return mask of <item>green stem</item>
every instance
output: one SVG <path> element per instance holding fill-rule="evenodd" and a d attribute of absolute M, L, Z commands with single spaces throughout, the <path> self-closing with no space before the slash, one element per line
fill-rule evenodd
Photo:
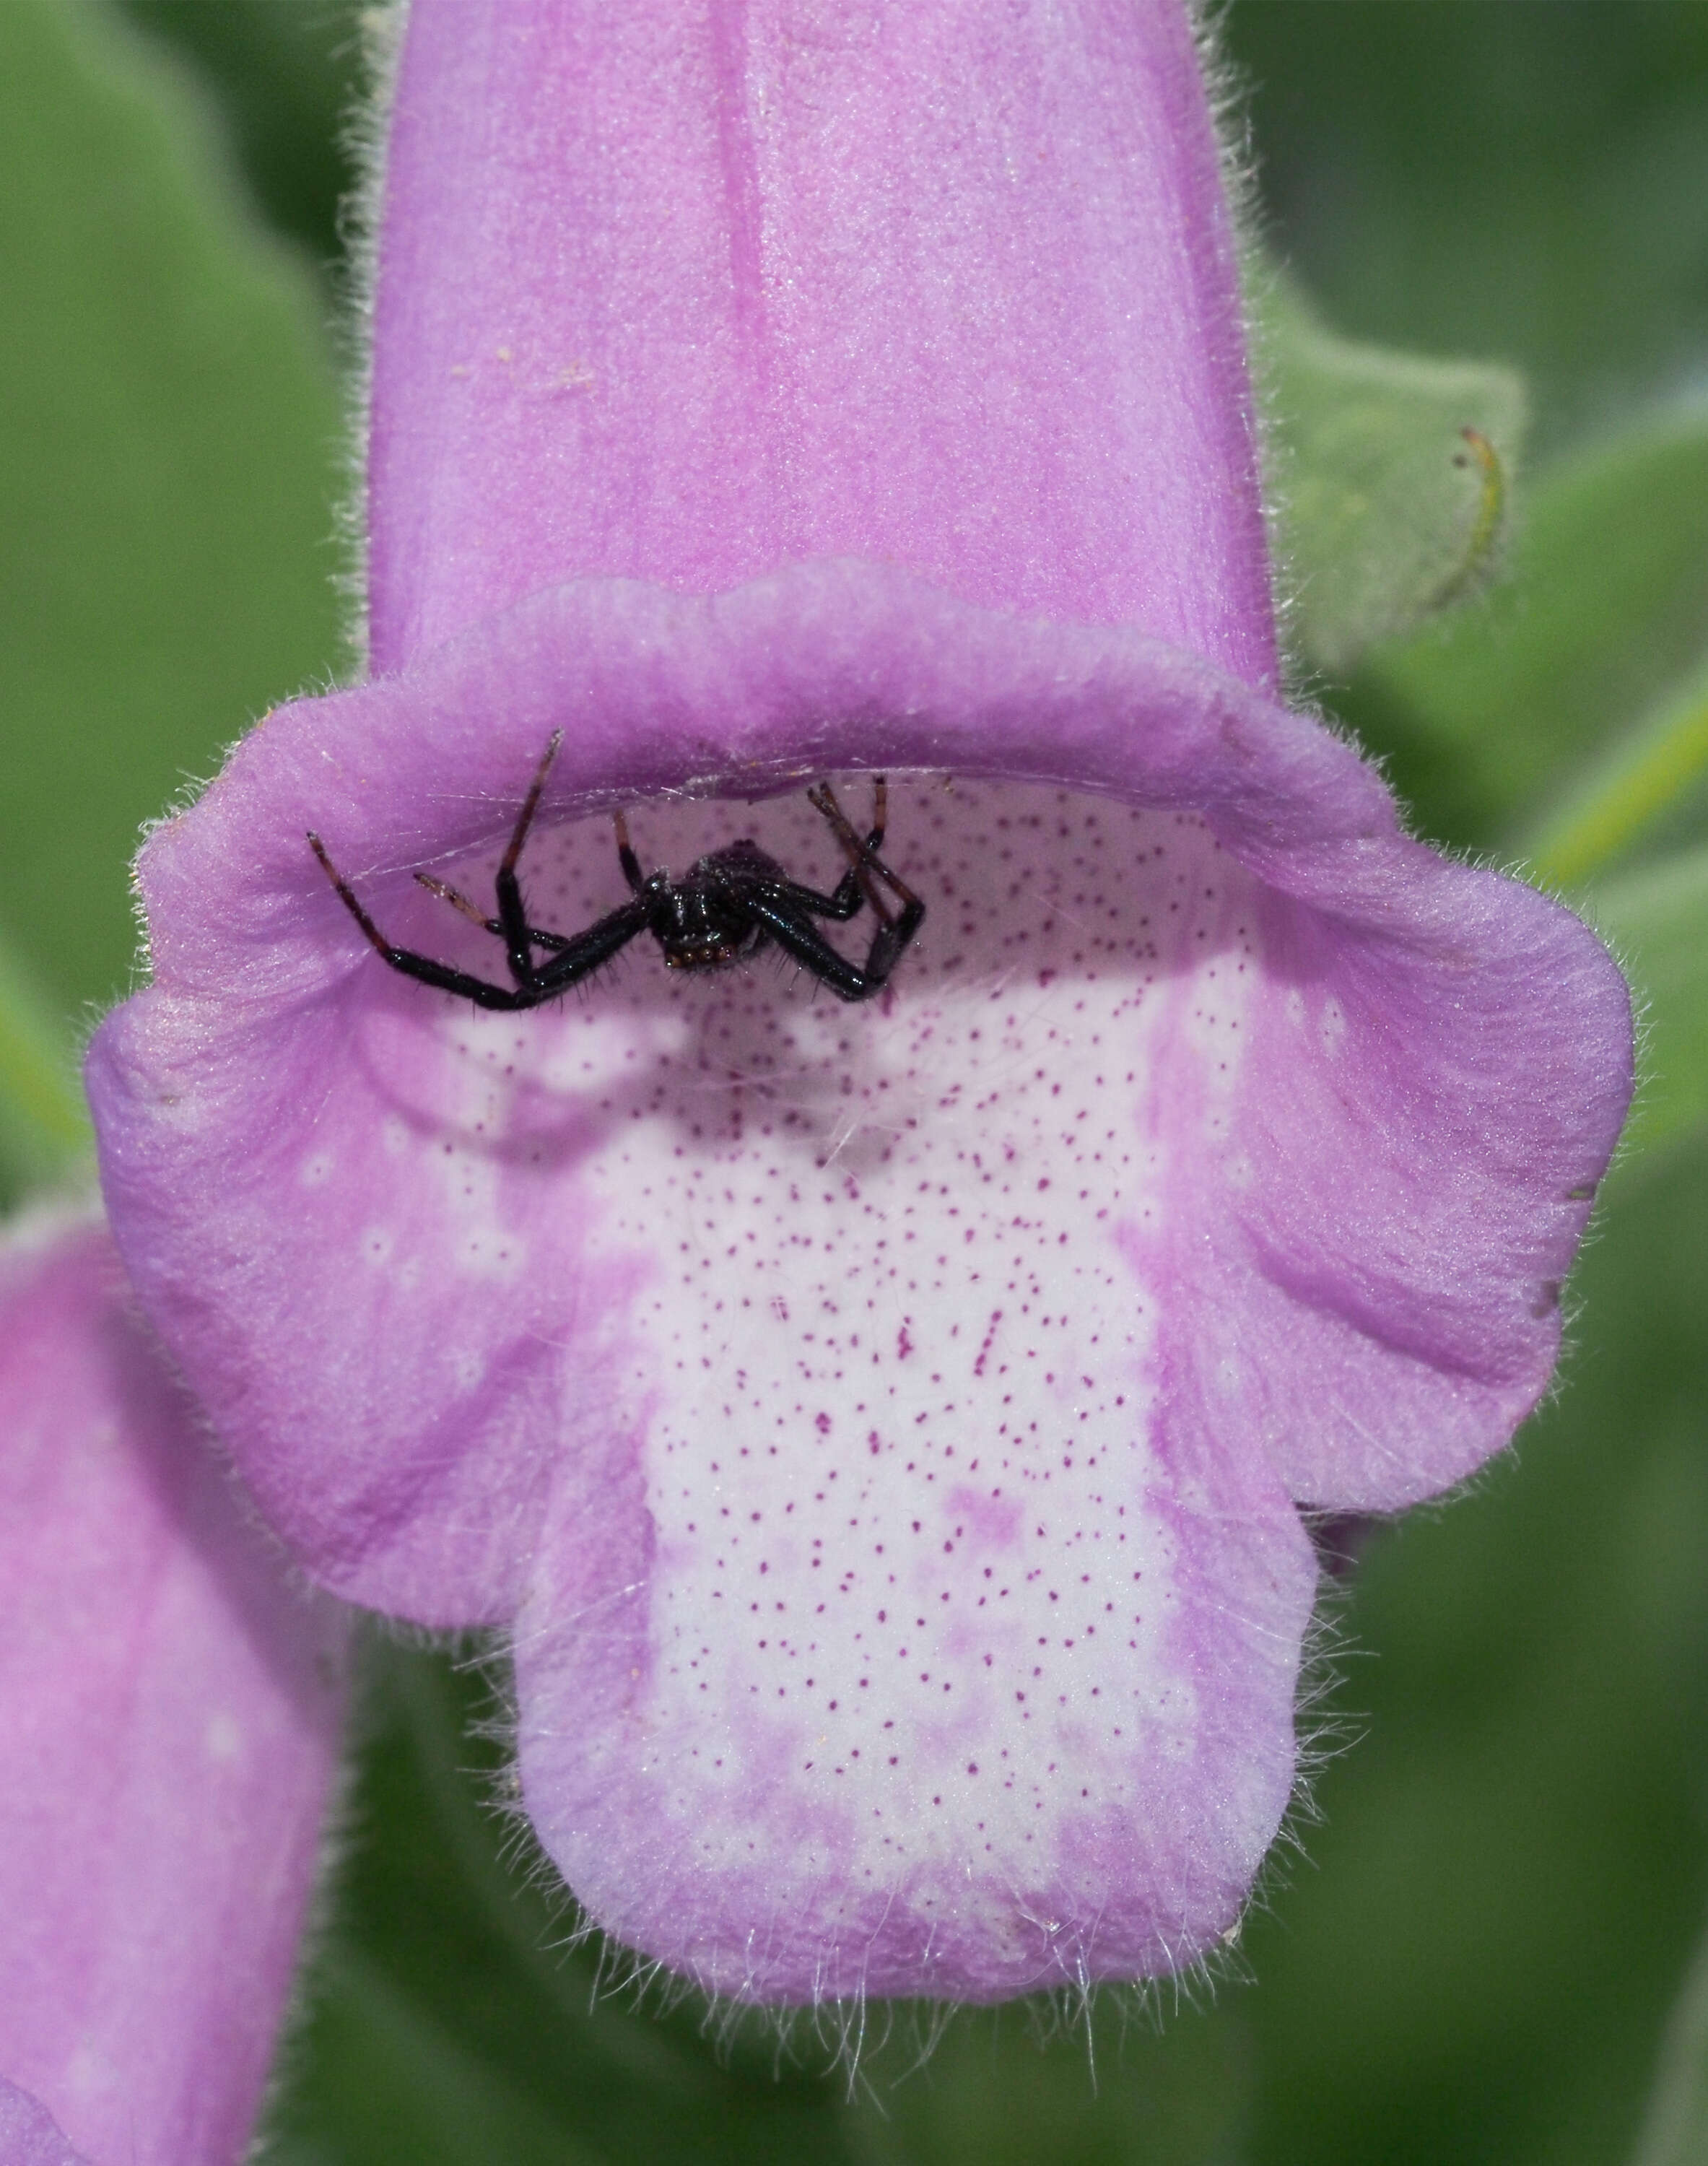
<path fill-rule="evenodd" d="M 1630 2166 L 1687 2166 L 1704 2157 L 1703 2144 L 1708 2138 L 1708 1938 L 1699 1943 L 1663 2036 L 1658 2068 L 1646 2121 Z"/>
<path fill-rule="evenodd" d="M 1565 888 L 1580 884 L 1606 865 L 1708 770 L 1708 672 L 1702 674 L 1580 794 L 1538 834 L 1526 853 L 1541 878 Z"/>

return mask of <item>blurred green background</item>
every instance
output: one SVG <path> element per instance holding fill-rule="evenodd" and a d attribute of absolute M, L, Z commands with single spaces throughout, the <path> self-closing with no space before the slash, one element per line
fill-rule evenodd
<path fill-rule="evenodd" d="M 1685 1986 L 1708 1905 L 1708 8 L 1693 0 L 1233 0 L 1223 28 L 1253 138 L 1263 239 L 1318 332 L 1276 331 L 1270 398 L 1285 441 L 1303 677 L 1383 755 L 1431 836 L 1537 868 L 1577 892 L 1628 955 L 1648 1006 L 1648 1073 L 1636 1145 L 1615 1177 L 1574 1287 L 1567 1387 L 1469 1496 L 1373 1534 L 1333 1609 L 1337 1675 L 1319 1713 L 1340 1737 L 1218 1989 L 956 2017 L 941 2037 L 929 2010 L 876 2020 L 856 2084 L 837 2071 L 837 2039 L 598 1993 L 596 1956 L 562 1952 L 562 1908 L 510 1861 L 490 1799 L 496 1756 L 468 1733 L 487 1688 L 443 1655 L 376 1643 L 344 1858 L 273 2107 L 269 2155 L 297 2166 L 609 2161 L 1132 2162 L 1132 2166 L 1593 2166 L 1708 2159 L 1708 2124 L 1690 2118 L 1705 2021 Z M 345 670 L 334 515 L 345 470 L 339 364 L 340 129 L 360 63 L 360 8 L 338 0 L 6 0 L 0 7 L 0 252 L 4 262 L 0 819 L 0 1165 L 14 1195 L 53 1154 L 24 1108 L 134 968 L 125 865 L 140 825 L 215 769 L 223 748 L 280 696 Z M 1527 385 L 1529 456 L 1516 489 L 1503 473 L 1498 552 L 1471 529 L 1478 476 L 1447 471 L 1461 420 L 1484 429 L 1510 467 L 1520 394 L 1510 374 L 1429 372 L 1359 346 L 1516 367 Z M 1444 526 L 1397 540 L 1364 531 L 1420 457 L 1441 467 Z M 1389 587 L 1362 616 L 1335 584 L 1352 533 Z M 1483 587 L 1437 621 L 1424 605 Z"/>

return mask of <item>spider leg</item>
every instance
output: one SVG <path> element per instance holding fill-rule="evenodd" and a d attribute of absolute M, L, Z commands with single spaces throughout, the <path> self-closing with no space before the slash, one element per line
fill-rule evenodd
<path fill-rule="evenodd" d="M 482 928 L 495 933 L 502 932 L 502 927 L 497 920 L 489 918 L 466 895 L 454 887 L 434 876 L 418 872 L 414 876 L 417 882 L 430 893 L 448 902 L 461 914 Z"/>
<path fill-rule="evenodd" d="M 864 969 L 868 992 L 880 989 L 888 980 L 894 966 L 915 938 L 926 914 L 924 901 L 895 881 L 898 892 L 905 897 L 901 910 L 894 918 L 880 911 L 880 923 L 874 932 Z M 872 897 L 875 910 L 878 899 Z"/>
<path fill-rule="evenodd" d="M 790 905 L 787 886 L 769 884 L 750 896 L 748 907 L 767 936 L 844 1001 L 857 1001 L 871 998 L 884 987 L 896 963 L 924 920 L 925 905 L 914 896 L 894 919 L 881 914 L 863 969 L 851 963 L 823 937 L 809 915 Z"/>
<path fill-rule="evenodd" d="M 494 937 L 503 937 L 504 928 L 499 919 L 486 917 L 473 901 L 454 887 L 430 875 L 418 872 L 414 877 L 425 890 L 447 902 L 471 921 Z M 526 934 L 530 944 L 558 952 L 571 944 L 569 937 L 530 926 Z"/>
<path fill-rule="evenodd" d="M 530 1004 L 560 996 L 588 976 L 650 927 L 651 912 L 646 901 L 638 899 L 622 905 L 574 937 L 556 938 L 560 952 L 533 974 Z"/>
<path fill-rule="evenodd" d="M 884 839 L 887 822 L 887 777 L 874 776 L 872 823 L 862 846 L 845 816 L 830 785 L 822 783 L 808 790 L 809 799 L 832 826 L 847 849 L 850 846 L 845 837 L 854 837 L 851 864 L 834 891 L 831 909 L 820 912 L 841 921 L 856 916 L 863 900 L 871 899 L 869 889 L 861 878 L 861 861 L 874 858 Z"/>
<path fill-rule="evenodd" d="M 851 1001 L 864 1000 L 879 989 L 876 983 L 868 983 L 866 975 L 849 962 L 818 932 L 810 917 L 789 907 L 784 901 L 767 894 L 751 897 L 749 906 L 754 917 L 762 927 L 767 936 L 841 998 Z"/>
<path fill-rule="evenodd" d="M 495 880 L 500 931 L 505 941 L 509 969 L 519 987 L 531 988 L 535 980 L 532 949 L 516 870 L 551 765 L 561 747 L 563 732 L 554 732 L 528 790 Z"/>
<path fill-rule="evenodd" d="M 836 891 L 839 896 L 851 879 L 857 885 L 884 927 L 908 927 L 886 966 L 886 971 L 915 932 L 925 915 L 923 901 L 876 854 L 877 844 L 883 839 L 887 795 L 885 777 L 878 777 L 874 792 L 874 832 L 862 843 L 827 782 L 808 791 L 810 800 L 831 827 L 850 858 L 851 869 Z M 888 887 L 902 908 L 894 911 L 878 892 L 878 882 Z"/>
<path fill-rule="evenodd" d="M 372 947 L 389 966 L 419 982 L 468 999 L 482 1008 L 509 1012 L 532 1009 L 567 991 L 614 955 L 648 925 L 646 909 L 639 901 L 626 904 L 576 936 L 548 935 L 549 943 L 559 951 L 552 961 L 513 989 L 501 986 L 387 941 L 342 876 L 337 873 L 319 836 L 311 832 L 307 838 L 335 890 Z M 488 928 L 497 932 L 503 929 L 495 922 Z"/>
<path fill-rule="evenodd" d="M 780 906 L 798 913 L 845 922 L 857 914 L 865 899 L 851 870 L 832 894 L 826 894 L 785 878 L 765 882 L 765 892 Z"/>
<path fill-rule="evenodd" d="M 640 863 L 632 846 L 625 814 L 620 809 L 612 815 L 620 867 L 630 888 L 637 895 L 643 891 L 645 882 Z"/>
<path fill-rule="evenodd" d="M 503 1010 L 523 1009 L 537 1004 L 537 996 L 501 987 L 388 942 L 332 863 L 319 836 L 311 831 L 307 837 L 317 858 L 342 901 L 377 954 L 390 967 L 416 980 L 467 998 L 483 1007 Z"/>

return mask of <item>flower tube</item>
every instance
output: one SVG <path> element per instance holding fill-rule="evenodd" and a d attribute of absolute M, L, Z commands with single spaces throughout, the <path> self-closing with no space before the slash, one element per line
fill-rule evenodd
<path fill-rule="evenodd" d="M 1004 8 L 712 0 L 414 0 L 398 82 L 379 239 L 370 477 L 372 681 L 277 711 L 140 861 L 156 980 L 103 1028 L 89 1071 L 113 1223 L 139 1290 L 276 1526 L 327 1586 L 431 1624 L 503 1624 L 514 1635 L 522 1788 L 540 1836 L 593 1918 L 646 1957 L 747 1999 L 916 1992 L 974 1999 L 1177 1968 L 1233 1926 L 1291 1793 L 1294 1696 L 1316 1572 L 1298 1511 L 1383 1512 L 1450 1486 L 1505 1441 L 1546 1384 L 1558 1345 L 1558 1294 L 1629 1096 L 1630 1012 L 1618 972 L 1581 924 L 1540 895 L 1407 840 L 1382 782 L 1346 745 L 1280 703 L 1226 211 L 1188 19 L 1172 0 Z M 888 771 L 886 861 L 926 902 L 925 926 L 878 1000 L 845 1007 L 784 972 L 667 970 L 647 936 L 562 1006 L 488 1015 L 384 968 L 303 840 L 312 827 L 382 938 L 507 986 L 503 948 L 477 920 L 526 786 L 562 733 L 520 864 L 531 925 L 569 938 L 629 897 L 607 814 L 626 806 L 642 864 L 677 869 L 741 837 L 821 892 L 850 869 L 805 785 Z"/>
<path fill-rule="evenodd" d="M 245 2152 L 286 2005 L 338 1747 L 343 1699 L 344 1624 L 336 1605 L 286 1586 L 278 1559 L 241 1518 L 226 1477 L 210 1459 L 187 1402 L 137 1319 L 103 1229 L 78 1222 L 38 1225 L 0 1250 L 0 1565 L 10 1619 L 0 1651 L 0 1738 L 8 1778 L 0 1794 L 0 2158 L 14 2166 L 231 2166 Z"/>

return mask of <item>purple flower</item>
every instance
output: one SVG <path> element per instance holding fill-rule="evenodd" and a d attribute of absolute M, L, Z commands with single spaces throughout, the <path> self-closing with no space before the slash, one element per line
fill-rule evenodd
<path fill-rule="evenodd" d="M 1506 1440 L 1546 1384 L 1558 1344 L 1558 1295 L 1629 1094 L 1630 1017 L 1619 974 L 1580 923 L 1538 895 L 1406 840 L 1380 779 L 1344 744 L 1280 704 L 1228 225 L 1188 19 L 1173 0 L 1009 6 L 414 0 L 396 98 L 379 250 L 371 473 L 372 682 L 279 710 L 141 860 L 156 981 L 103 1028 L 89 1069 L 114 1228 L 143 1298 L 277 1527 L 327 1586 L 433 1624 L 501 1624 L 514 1636 L 521 1781 L 535 1828 L 593 1918 L 634 1947 L 729 1994 L 788 2001 L 869 1991 L 981 1998 L 1178 1966 L 1236 1921 L 1294 1782 L 1293 1698 L 1317 1572 L 1296 1508 L 1383 1512 L 1451 1485 Z M 668 973 L 648 938 L 562 1007 L 488 1015 L 384 969 L 309 854 L 311 826 L 389 938 L 504 984 L 502 945 L 410 880 L 423 870 L 483 899 L 530 774 L 565 732 L 522 867 L 533 924 L 572 933 L 628 899 L 605 814 L 625 805 L 645 862 L 675 867 L 743 834 L 820 889 L 847 863 L 802 790 L 824 774 L 889 771 L 888 861 L 927 901 L 926 926 L 881 999 L 845 1007 L 791 970 Z"/>
<path fill-rule="evenodd" d="M 345 1624 L 335 1604 L 290 1590 L 206 1450 L 187 1402 L 135 1318 L 105 1232 L 91 1223 L 57 1222 L 13 1234 L 0 1254 L 0 1579 L 7 1589 L 8 1624 L 0 1651 L 0 2160 L 20 2166 L 230 2166 L 245 2148 L 284 2010 L 340 1735 Z"/>
<path fill-rule="evenodd" d="M 71 2148 L 49 2113 L 38 2100 L 0 2076 L 0 2157 L 7 2166 L 89 2166 L 89 2162 Z"/>

